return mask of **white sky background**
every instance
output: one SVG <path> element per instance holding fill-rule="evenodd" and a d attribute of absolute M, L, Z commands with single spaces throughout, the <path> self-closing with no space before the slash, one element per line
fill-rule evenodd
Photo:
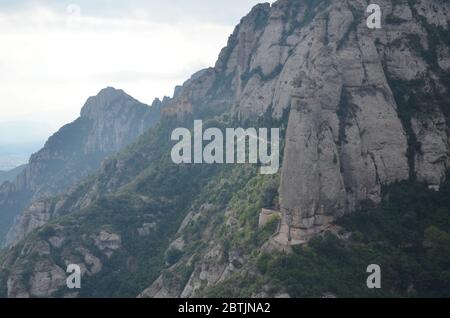
<path fill-rule="evenodd" d="M 241 17 L 250 11 L 251 7 L 261 1 L 255 0 L 204 0 L 128 1 L 82 0 L 69 2 L 56 0 L 36 1 L 16 1 L 0 0 L 0 144 L 8 144 L 43 141 L 63 125 L 74 120 L 88 97 L 96 95 L 99 90 L 108 86 L 124 89 L 128 94 L 149 105 L 155 97 L 171 96 L 176 85 L 181 84 L 195 72 L 205 67 L 213 66 L 221 49 Z M 77 7 L 69 4 L 77 4 L 82 11 L 77 16 Z"/>

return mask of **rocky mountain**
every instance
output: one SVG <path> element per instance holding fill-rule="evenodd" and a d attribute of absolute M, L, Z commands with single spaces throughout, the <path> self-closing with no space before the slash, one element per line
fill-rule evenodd
<path fill-rule="evenodd" d="M 97 169 L 104 158 L 124 148 L 156 123 L 159 119 L 160 111 L 162 103 L 156 100 L 152 108 L 141 103 L 122 91 L 111 88 L 101 90 L 98 95 L 89 98 L 81 111 L 80 117 L 73 122 L 63 127 L 49 139 L 41 150 L 32 155 L 26 168 L 12 181 L 3 183 L 0 187 L 0 238 L 3 240 L 14 219 L 31 203 L 39 199 L 56 195 L 62 192 Z M 39 225 L 41 221 L 37 219 L 30 220 L 26 216 L 18 219 L 8 236 L 8 241 L 12 242 L 22 232 L 24 227 L 30 229 Z"/>
<path fill-rule="evenodd" d="M 6 181 L 13 181 L 26 167 L 26 165 L 21 165 L 9 171 L 0 171 L 0 183 L 2 183 Z"/>
<path fill-rule="evenodd" d="M 27 235 L 0 256 L 0 294 L 11 297 L 27 296 L 46 297 L 75 296 L 178 297 L 213 296 L 259 297 L 314 296 L 386 296 L 449 295 L 447 280 L 449 251 L 445 247 L 450 240 L 448 167 L 449 163 L 450 75 L 449 2 L 439 0 L 378 0 L 382 13 L 382 29 L 369 29 L 366 24 L 368 2 L 360 0 L 279 0 L 272 4 L 257 5 L 237 26 L 214 67 L 198 72 L 175 92 L 164 108 L 161 122 L 126 150 L 106 160 L 96 174 L 59 196 L 37 201 L 25 214 L 39 226 L 22 227 Z M 280 127 L 282 134 L 282 169 L 279 175 L 259 176 L 257 167 L 249 165 L 174 165 L 170 159 L 170 133 L 174 127 L 192 127 L 193 119 L 201 118 L 208 127 L 259 126 Z M 365 269 L 359 268 L 373 262 L 387 267 L 384 291 L 369 291 L 363 288 Z M 72 262 L 82 267 L 84 287 L 77 291 L 65 288 L 65 267 Z M 260 222 L 261 208 L 273 216 L 266 222 Z"/>

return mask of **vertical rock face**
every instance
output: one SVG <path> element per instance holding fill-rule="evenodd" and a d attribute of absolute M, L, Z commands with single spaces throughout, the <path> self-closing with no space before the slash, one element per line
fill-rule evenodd
<path fill-rule="evenodd" d="M 382 186 L 412 177 L 437 186 L 445 177 L 449 164 L 449 76 L 450 72 L 448 30 L 450 3 L 443 1 L 378 1 L 382 11 L 382 28 L 373 30 L 366 27 L 367 1 L 302 1 L 280 0 L 271 5 L 263 4 L 255 6 L 236 28 L 220 55 L 215 67 L 192 79 L 175 105 L 179 112 L 195 113 L 201 106 L 194 98 L 186 97 L 200 91 L 207 92 L 219 82 L 228 102 L 242 119 L 249 118 L 253 119 L 268 113 L 279 119 L 286 110 L 290 110 L 280 192 L 280 203 L 288 233 L 291 229 L 297 238 L 316 232 L 336 217 L 356 209 L 366 200 L 379 202 Z M 204 98 L 217 102 L 217 95 L 205 94 Z"/>
<path fill-rule="evenodd" d="M 407 139 L 397 113 L 394 98 L 384 75 L 381 59 L 378 55 L 372 36 L 361 21 L 356 21 L 351 10 L 364 12 L 364 6 L 353 7 L 343 3 L 334 3 L 320 10 L 311 22 L 310 31 L 298 45 L 292 55 L 301 55 L 301 71 L 294 85 L 295 90 L 291 95 L 291 105 L 286 144 L 286 154 L 282 176 L 280 204 L 293 238 L 297 240 L 329 222 L 327 215 L 338 216 L 355 209 L 363 200 L 379 201 L 380 185 L 408 178 Z M 333 30 L 330 35 L 327 30 Z"/>
<path fill-rule="evenodd" d="M 448 70 L 442 69 L 423 59 L 424 51 L 433 55 L 416 43 L 420 47 L 411 48 L 410 37 L 422 39 L 427 47 L 446 45 L 443 38 L 431 38 L 440 23 L 446 28 L 448 23 L 436 18 L 449 9 L 449 5 L 438 1 L 419 1 L 414 5 L 405 2 L 393 5 L 389 2 L 381 2 L 386 18 L 382 29 L 375 31 L 367 29 L 364 19 L 358 18 L 358 14 L 364 13 L 365 3 L 358 1 L 332 2 L 327 6 L 318 5 L 316 14 L 309 27 L 310 31 L 296 47 L 292 58 L 301 54 L 298 79 L 291 97 L 291 105 L 280 193 L 280 205 L 289 229 L 288 239 L 300 239 L 321 229 L 331 219 L 356 209 L 365 200 L 379 202 L 381 186 L 406 179 L 411 175 L 431 184 L 439 184 L 445 176 L 449 161 L 448 121 L 440 110 L 442 100 L 421 100 L 423 87 L 410 93 L 409 101 L 397 101 L 404 93 L 398 85 L 410 81 L 421 81 L 425 85 L 435 86 L 443 100 L 449 101 L 449 88 L 443 81 L 443 75 L 448 74 Z M 437 16 L 429 17 L 423 16 L 418 12 L 435 12 Z M 395 25 L 388 22 L 397 19 Z"/>
<path fill-rule="evenodd" d="M 142 134 L 152 126 L 159 120 L 160 103 L 157 102 L 151 107 L 141 103 L 125 93 L 121 90 L 117 90 L 113 88 L 106 88 L 100 92 L 97 96 L 89 98 L 81 111 L 80 117 L 89 120 L 92 124 L 91 133 L 87 135 L 84 146 L 84 154 L 99 152 L 109 153 L 116 152 L 136 139 L 136 137 Z"/>
<path fill-rule="evenodd" d="M 363 201 L 380 201 L 381 186 L 412 177 L 431 184 L 439 184 L 445 177 L 449 162 L 448 114 L 449 90 L 448 80 L 449 72 L 448 13 L 450 5 L 442 1 L 379 1 L 383 16 L 381 29 L 371 30 L 366 25 L 366 1 L 299 1 L 279 0 L 272 5 L 262 4 L 255 7 L 240 23 L 220 55 L 212 76 L 227 83 L 235 110 L 243 118 L 254 118 L 270 112 L 275 119 L 281 117 L 285 110 L 290 109 L 280 193 L 280 203 L 285 223 L 298 239 L 321 228 L 336 217 L 358 208 Z M 188 107 L 195 113 L 196 105 Z"/>
<path fill-rule="evenodd" d="M 75 179 L 79 179 L 78 175 L 86 176 L 86 171 L 93 171 L 107 155 L 116 152 L 133 141 L 141 134 L 153 125 L 159 120 L 158 102 L 153 108 L 139 102 L 122 91 L 111 88 L 105 88 L 97 96 L 89 98 L 81 111 L 80 117 L 70 124 L 63 127 L 55 134 L 51 136 L 43 148 L 31 157 L 27 170 L 23 175 L 26 187 L 33 192 L 33 198 L 54 195 L 74 183 Z"/>
<path fill-rule="evenodd" d="M 0 188 L 0 223 L 2 227 L 0 238 L 4 238 L 8 226 L 11 226 L 14 218 L 33 201 L 58 194 L 96 170 L 105 157 L 122 149 L 155 124 L 159 119 L 162 103 L 157 101 L 150 107 L 139 102 L 122 91 L 110 87 L 102 90 L 97 96 L 89 98 L 81 111 L 80 117 L 73 122 L 63 127 L 48 140 L 43 148 L 31 157 L 26 169 L 18 176 L 14 182 L 3 184 Z M 9 232 L 7 241 L 11 243 L 22 237 L 35 228 L 43 224 L 48 220 L 48 216 L 45 212 L 51 204 L 38 202 L 31 205 L 30 209 L 20 218 Z"/>
<path fill-rule="evenodd" d="M 232 104 L 241 119 L 249 118 L 254 119 L 263 114 L 278 118 L 289 111 L 279 195 L 282 219 L 278 235 L 273 238 L 283 245 L 304 242 L 312 235 L 325 229 L 339 216 L 357 210 L 364 201 L 380 202 L 382 186 L 412 177 L 432 185 L 438 185 L 444 180 L 450 164 L 450 81 L 449 2 L 440 0 L 394 1 L 381 0 L 377 2 L 382 10 L 382 29 L 368 30 L 366 23 L 368 2 L 359 0 L 337 1 L 308 1 L 280 0 L 272 4 L 257 5 L 238 25 L 215 66 L 216 78 L 223 78 L 232 92 Z M 160 278 L 141 295 L 155 297 L 169 295 L 195 296 L 200 287 L 213 286 L 225 277 L 221 262 L 206 259 L 196 267 L 186 287 L 176 291 L 163 284 Z M 213 248 L 208 248 L 203 255 L 213 252 Z"/>

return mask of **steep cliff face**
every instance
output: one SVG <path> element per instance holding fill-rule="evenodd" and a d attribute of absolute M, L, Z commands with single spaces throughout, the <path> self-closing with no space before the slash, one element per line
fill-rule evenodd
<path fill-rule="evenodd" d="M 449 73 L 449 18 L 450 4 L 445 1 L 377 1 L 382 9 L 382 29 L 372 30 L 366 27 L 367 1 L 299 1 L 279 0 L 271 6 L 267 4 L 256 6 L 236 29 L 216 66 L 216 70 L 226 74 L 234 97 L 234 109 L 243 118 L 254 118 L 268 113 L 277 119 L 288 109 L 289 115 L 279 193 L 282 216 L 280 229 L 271 241 L 278 248 L 288 245 L 301 243 L 330 227 L 337 218 L 359 208 L 364 201 L 380 203 L 382 186 L 411 178 L 435 186 L 443 182 L 450 163 L 449 117 L 450 93 Z M 230 251 L 223 247 L 223 238 L 215 240 L 213 234 L 204 239 L 210 242 L 209 247 L 198 257 L 206 259 L 197 264 L 187 283 L 173 284 L 160 277 L 140 296 L 147 297 L 170 296 L 194 296 L 206 288 L 224 281 L 236 268 L 233 262 L 242 263 L 242 251 Z M 184 260 L 170 269 L 171 274 L 190 264 L 191 260 Z M 235 223 L 237 216 L 228 216 L 226 225 Z M 229 255 L 228 261 L 224 261 L 224 255 Z"/>
<path fill-rule="evenodd" d="M 395 2 L 380 2 L 385 19 L 380 30 L 371 30 L 366 27 L 363 15 L 366 3 L 361 1 L 333 2 L 321 10 L 320 3 L 303 41 L 299 41 L 292 58 L 300 58 L 300 71 L 291 98 L 291 106 L 280 195 L 280 203 L 285 227 L 280 235 L 280 239 L 298 239 L 320 230 L 330 222 L 329 216 L 335 217 L 356 209 L 365 200 L 379 202 L 381 186 L 405 179 L 411 176 L 436 186 L 444 180 L 449 161 L 448 116 L 449 89 L 447 80 L 449 68 L 439 68 L 437 60 L 447 59 L 442 55 L 434 60 L 430 56 L 448 48 L 448 38 L 442 28 L 448 28 L 448 19 L 444 14 L 449 8 L 447 3 L 437 1 Z M 418 83 L 408 92 L 402 88 L 412 82 Z M 432 98 L 425 98 L 428 93 Z"/>
<path fill-rule="evenodd" d="M 161 102 L 157 102 L 151 107 L 144 105 L 122 91 L 111 88 L 105 88 L 97 96 L 89 98 L 81 111 L 80 117 L 70 124 L 63 127 L 49 139 L 41 150 L 31 156 L 29 163 L 26 168 L 14 181 L 3 184 L 0 193 L 0 215 L 2 227 L 1 238 L 3 239 L 14 218 L 32 202 L 31 206 L 18 220 L 9 232 L 7 242 L 11 243 L 22 237 L 37 226 L 42 224 L 46 217 L 40 212 L 43 207 L 37 200 L 59 194 L 69 187 L 96 170 L 105 157 L 122 149 L 155 124 L 159 119 L 160 114 Z"/>
<path fill-rule="evenodd" d="M 238 25 L 214 67 L 201 71 L 176 90 L 174 98 L 166 101 L 164 121 L 129 149 L 105 161 L 96 175 L 57 197 L 36 201 L 24 215 L 29 215 L 24 234 L 54 218 L 53 222 L 23 239 L 1 259 L 0 268 L 5 272 L 5 293 L 9 296 L 71 296 L 58 272 L 73 260 L 81 265 L 89 287 L 80 291 L 81 295 L 118 295 L 150 297 L 180 296 L 195 297 L 238 274 L 255 272 L 254 255 L 305 241 L 326 229 L 335 230 L 333 222 L 339 217 L 356 210 L 366 201 L 380 203 L 382 186 L 408 179 L 416 179 L 434 187 L 443 181 L 450 162 L 449 146 L 450 58 L 448 35 L 450 4 L 445 1 L 378 1 L 383 13 L 382 29 L 371 30 L 366 27 L 366 1 L 355 0 L 339 1 L 280 0 L 272 4 L 257 5 Z M 236 119 L 241 122 L 267 120 L 285 132 L 282 170 L 279 176 L 259 176 L 254 167 L 243 166 L 214 168 L 202 166 L 173 166 L 169 157 L 171 128 L 192 123 L 192 118 L 210 120 L 224 126 Z M 273 237 L 274 228 L 258 228 L 258 212 L 262 208 L 280 208 L 282 217 L 278 231 Z M 253 291 L 246 290 L 246 296 L 268 296 L 272 286 L 268 285 Z M 113 237 L 114 249 L 94 247 L 103 236 L 102 246 L 108 246 L 108 237 Z M 114 291 L 104 288 L 112 279 L 121 288 Z M 39 275 L 48 278 L 45 285 L 39 283 Z"/>
<path fill-rule="evenodd" d="M 215 68 L 202 77 L 218 79 L 228 91 L 229 100 L 241 119 L 254 118 L 268 113 L 279 119 L 285 110 L 290 110 L 280 194 L 280 203 L 284 221 L 278 241 L 285 243 L 291 239 L 299 241 L 308 236 L 322 230 L 336 217 L 355 210 L 366 200 L 380 202 L 381 186 L 413 177 L 433 185 L 438 185 L 443 181 L 450 161 L 449 134 L 449 64 L 448 16 L 449 4 L 444 1 L 379 1 L 382 11 L 382 28 L 373 30 L 366 27 L 367 1 L 299 1 L 279 0 L 272 5 L 264 4 L 258 5 L 243 19 L 230 38 L 228 45 L 221 53 Z M 194 106 L 182 107 L 191 99 L 185 98 L 179 109 L 196 114 L 195 99 L 192 99 Z"/>
<path fill-rule="evenodd" d="M 89 120 L 92 124 L 91 133 L 87 134 L 83 150 L 85 154 L 89 153 L 100 152 L 109 153 L 116 152 L 135 140 L 137 136 L 141 135 L 159 121 L 159 114 L 161 106 L 161 102 L 156 101 L 151 107 L 141 103 L 122 91 L 111 88 L 106 88 L 100 92 L 97 96 L 89 98 L 81 110 L 80 117 Z"/>

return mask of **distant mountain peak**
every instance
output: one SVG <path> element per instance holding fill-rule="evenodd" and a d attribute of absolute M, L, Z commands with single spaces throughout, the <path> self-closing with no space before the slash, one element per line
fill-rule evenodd
<path fill-rule="evenodd" d="M 120 89 L 116 89 L 112 87 L 108 87 L 103 89 L 95 96 L 89 97 L 85 104 L 81 110 L 80 115 L 81 117 L 85 117 L 93 119 L 98 118 L 99 113 L 108 112 L 115 110 L 119 112 L 124 111 L 132 107 L 137 107 L 143 109 L 149 108 L 148 106 L 138 101 Z"/>
<path fill-rule="evenodd" d="M 119 93 L 124 94 L 126 93 L 121 89 L 117 89 L 113 87 L 109 86 L 100 91 L 98 95 L 103 94 L 115 94 Z"/>
<path fill-rule="evenodd" d="M 162 102 L 156 103 L 154 108 L 140 102 L 127 94 L 122 90 L 108 87 L 103 89 L 95 96 L 88 98 L 81 111 L 80 118 L 62 127 L 53 135 L 49 139 L 41 150 L 32 155 L 25 170 L 20 173 L 10 185 L 0 190 L 0 242 L 2 241 L 8 227 L 13 223 L 13 219 L 29 204 L 34 200 L 44 197 L 55 195 L 59 193 L 95 171 L 106 156 L 122 149 L 134 141 L 159 121 Z M 20 222 L 18 226 L 22 231 L 24 225 Z M 21 231 L 12 231 L 16 236 Z M 28 226 L 28 219 L 23 222 Z"/>

